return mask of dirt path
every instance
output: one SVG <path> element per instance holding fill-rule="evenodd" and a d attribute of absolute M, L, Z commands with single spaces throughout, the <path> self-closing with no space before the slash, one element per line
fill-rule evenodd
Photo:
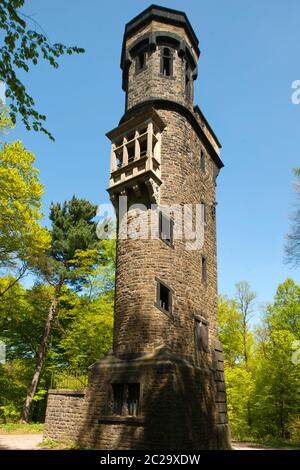
<path fill-rule="evenodd" d="M 290 449 L 282 448 L 275 448 L 267 447 L 249 442 L 238 442 L 234 441 L 233 443 L 232 441 L 232 448 L 236 450 L 288 450 Z"/>
<path fill-rule="evenodd" d="M 22 434 L 18 435 L 14 434 L 0 434 L 0 450 L 40 450 L 38 445 L 43 439 L 43 434 Z M 284 449 L 273 449 L 251 443 L 252 442 L 233 442 L 232 445 L 233 449 L 238 450 L 286 450 Z"/>
<path fill-rule="evenodd" d="M 43 434 L 24 434 L 20 435 L 8 434 L 0 434 L 0 450 L 40 450 L 37 445 L 43 440 Z"/>

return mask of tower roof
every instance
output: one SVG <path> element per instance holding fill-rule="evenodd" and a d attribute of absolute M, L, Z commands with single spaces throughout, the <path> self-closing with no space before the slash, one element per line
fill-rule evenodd
<path fill-rule="evenodd" d="M 135 17 L 126 24 L 124 33 L 122 49 L 121 66 L 122 67 L 125 50 L 125 46 L 126 40 L 136 33 L 138 30 L 154 20 L 160 21 L 169 24 L 179 26 L 185 29 L 186 33 L 190 39 L 197 56 L 199 57 L 200 51 L 198 46 L 199 42 L 197 37 L 185 13 L 180 11 L 156 5 L 151 5 Z"/>

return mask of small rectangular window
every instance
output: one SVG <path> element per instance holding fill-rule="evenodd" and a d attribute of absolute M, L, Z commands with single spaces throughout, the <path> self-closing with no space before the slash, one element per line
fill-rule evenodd
<path fill-rule="evenodd" d="M 201 260 L 202 276 L 202 282 L 205 283 L 207 282 L 207 262 L 206 257 L 202 256 Z"/>
<path fill-rule="evenodd" d="M 168 217 L 161 211 L 159 213 L 159 238 L 167 243 L 171 245 L 173 244 L 173 232 L 174 222 L 172 218 Z"/>
<path fill-rule="evenodd" d="M 169 296 L 170 298 L 170 293 L 169 289 L 165 286 L 161 284 L 160 285 L 160 291 L 159 300 L 159 304 L 162 309 L 167 311 L 169 312 L 170 307 Z"/>
<path fill-rule="evenodd" d="M 188 75 L 186 75 L 185 80 L 185 92 L 187 97 L 190 98 L 190 79 Z"/>
<path fill-rule="evenodd" d="M 205 172 L 205 155 L 202 149 L 200 152 L 200 170 L 203 172 Z"/>
<path fill-rule="evenodd" d="M 124 402 L 124 384 L 117 383 L 113 383 L 115 384 L 112 384 L 113 394 L 113 413 L 117 415 L 121 415 L 123 414 Z"/>
<path fill-rule="evenodd" d="M 172 312 L 172 293 L 170 289 L 164 284 L 157 280 L 157 297 L 156 304 L 160 309 L 169 314 L 173 313 Z"/>
<path fill-rule="evenodd" d="M 114 415 L 123 416 L 137 416 L 139 412 L 140 400 L 140 383 L 112 383 L 113 397 L 113 402 L 112 411 Z"/>
<path fill-rule="evenodd" d="M 201 351 L 202 350 L 207 352 L 208 350 L 208 322 L 202 319 L 195 319 L 195 345 L 196 349 Z"/>
<path fill-rule="evenodd" d="M 136 72 L 138 72 L 144 69 L 146 64 L 146 55 L 145 51 L 142 51 L 138 53 L 136 57 Z"/>
<path fill-rule="evenodd" d="M 166 76 L 170 77 L 172 74 L 172 57 L 170 49 L 166 47 L 165 46 L 162 50 L 162 56 L 161 69 L 161 73 L 165 76 Z"/>
<path fill-rule="evenodd" d="M 188 62 L 186 62 L 185 71 L 185 93 L 188 99 L 191 99 L 191 75 L 190 68 Z"/>
<path fill-rule="evenodd" d="M 166 76 L 170 76 L 171 72 L 170 74 L 170 58 L 168 57 L 164 57 L 163 60 L 163 75 Z"/>
<path fill-rule="evenodd" d="M 137 416 L 138 414 L 139 409 L 140 391 L 140 384 L 138 383 L 129 383 L 128 386 L 127 398 L 128 414 L 132 416 Z"/>

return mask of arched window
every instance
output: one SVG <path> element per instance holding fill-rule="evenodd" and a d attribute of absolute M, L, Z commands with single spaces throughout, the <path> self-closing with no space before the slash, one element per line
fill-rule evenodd
<path fill-rule="evenodd" d="M 172 53 L 169 47 L 163 47 L 161 55 L 161 74 L 165 76 L 172 76 L 173 72 L 172 62 L 173 60 Z"/>

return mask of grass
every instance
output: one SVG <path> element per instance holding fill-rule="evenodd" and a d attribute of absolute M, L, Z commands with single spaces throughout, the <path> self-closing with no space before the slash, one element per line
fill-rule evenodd
<path fill-rule="evenodd" d="M 74 443 L 72 442 L 64 443 L 57 441 L 53 439 L 45 439 L 37 446 L 43 449 L 52 450 L 73 450 L 80 449 L 80 447 Z"/>
<path fill-rule="evenodd" d="M 291 440 L 283 439 L 278 439 L 272 438 L 274 439 L 268 438 L 270 439 L 258 439 L 254 441 L 255 444 L 262 445 L 266 447 L 275 448 L 282 448 L 298 450 L 300 449 L 300 443 L 289 441 Z"/>
<path fill-rule="evenodd" d="M 0 424 L 0 434 L 37 434 L 42 433 L 44 428 L 44 424 L 40 423 L 31 423 L 27 424 L 15 423 L 10 423 L 8 424 Z"/>

